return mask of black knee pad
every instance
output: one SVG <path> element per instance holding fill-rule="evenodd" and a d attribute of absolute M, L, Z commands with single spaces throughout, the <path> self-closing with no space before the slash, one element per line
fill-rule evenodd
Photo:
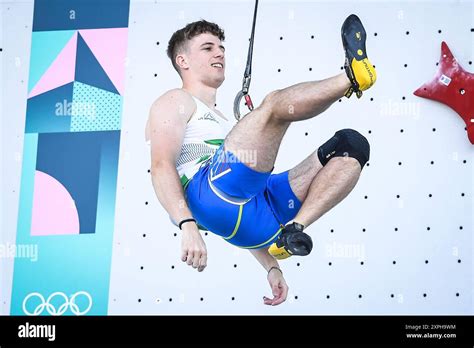
<path fill-rule="evenodd" d="M 362 169 L 369 160 L 370 152 L 370 145 L 366 138 L 358 132 L 352 129 L 343 129 L 336 132 L 334 136 L 321 146 L 318 150 L 318 157 L 323 166 L 327 164 L 330 159 L 334 157 L 351 157 L 358 160 Z"/>

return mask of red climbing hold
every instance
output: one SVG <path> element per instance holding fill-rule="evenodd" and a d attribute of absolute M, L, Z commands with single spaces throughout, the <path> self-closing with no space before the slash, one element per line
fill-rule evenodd
<path fill-rule="evenodd" d="M 431 82 L 426 83 L 413 93 L 417 96 L 437 101 L 447 105 L 457 112 L 463 119 L 467 127 L 468 138 L 473 145 L 474 143 L 474 74 L 467 72 L 461 67 L 445 42 L 443 41 L 441 47 L 441 51 L 440 66 L 439 70 Z"/>

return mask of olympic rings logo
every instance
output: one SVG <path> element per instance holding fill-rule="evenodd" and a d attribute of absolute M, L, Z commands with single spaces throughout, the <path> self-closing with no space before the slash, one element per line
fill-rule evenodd
<path fill-rule="evenodd" d="M 73 314 L 78 316 L 87 314 L 92 306 L 93 301 L 91 295 L 85 291 L 79 291 L 71 296 L 70 300 L 67 295 L 62 292 L 56 292 L 50 295 L 47 300 L 38 292 L 31 293 L 27 296 L 25 298 L 23 302 L 23 310 L 26 314 L 31 316 L 35 316 L 39 315 L 46 309 L 49 314 L 53 316 L 60 316 L 64 314 L 67 310 L 69 308 Z M 41 303 L 36 307 L 32 313 L 27 310 L 26 305 L 28 300 L 33 297 L 37 297 L 40 299 Z M 80 311 L 78 306 L 75 302 L 77 297 L 81 295 L 86 297 L 89 304 L 85 310 Z M 57 308 L 50 303 L 52 299 L 57 296 L 61 297 L 65 301 Z"/>

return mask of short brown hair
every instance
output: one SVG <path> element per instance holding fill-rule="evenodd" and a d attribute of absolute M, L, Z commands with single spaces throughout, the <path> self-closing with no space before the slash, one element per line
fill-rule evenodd
<path fill-rule="evenodd" d="M 181 75 L 178 65 L 176 63 L 176 57 L 181 50 L 184 49 L 187 41 L 203 33 L 209 33 L 217 37 L 222 41 L 226 40 L 225 39 L 224 31 L 216 24 L 205 20 L 202 20 L 187 24 L 185 27 L 175 32 L 170 39 L 168 44 L 167 53 L 168 57 L 170 58 L 174 68 Z"/>

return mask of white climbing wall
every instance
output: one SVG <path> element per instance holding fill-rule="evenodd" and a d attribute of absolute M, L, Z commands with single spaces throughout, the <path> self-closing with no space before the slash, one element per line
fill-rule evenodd
<path fill-rule="evenodd" d="M 340 73 L 344 57 L 340 37 L 340 25 L 349 14 L 356 13 L 362 19 L 368 34 L 367 50 L 378 74 L 377 84 L 361 98 L 342 99 L 317 118 L 293 124 L 284 139 L 275 168 L 279 172 L 293 167 L 340 129 L 353 128 L 365 135 L 371 144 L 371 158 L 358 184 L 348 198 L 307 229 L 316 245 L 310 256 L 303 258 L 294 257 L 280 262 L 290 289 L 287 302 L 277 307 L 264 306 L 262 297 L 271 295 L 265 271 L 248 251 L 238 249 L 211 233 L 204 235 L 209 255 L 207 269 L 201 274 L 180 261 L 180 231 L 174 227 L 155 196 L 149 172 L 150 154 L 144 138 L 144 129 L 151 103 L 165 91 L 182 85 L 166 54 L 167 43 L 173 32 L 200 18 L 218 23 L 226 32 L 226 80 L 218 93 L 217 108 L 232 118 L 232 102 L 241 86 L 254 7 L 254 1 L 131 1 L 128 58 L 117 194 L 115 228 L 108 314 L 473 314 L 474 146 L 469 143 L 462 119 L 447 106 L 414 96 L 412 92 L 436 74 L 441 42 L 446 41 L 459 62 L 466 70 L 474 72 L 474 1 L 367 1 L 260 1 L 254 51 L 251 93 L 255 105 L 270 91 L 303 81 L 323 79 Z M 14 159 L 24 141 L 13 136 L 23 134 L 26 96 L 24 92 L 14 117 L 7 117 L 2 110 L 2 216 L 2 243 L 15 241 L 17 198 L 12 192 L 19 184 L 20 161 Z M 8 313 L 9 274 L 11 267 L 9 262 L 2 277 L 2 309 Z M 31 29 L 18 26 L 19 43 L 29 48 Z M 31 17 L 32 3 L 10 6 Z M 9 80 L 18 85 L 25 76 L 20 71 Z M 14 89 L 5 89 L 3 98 L 8 101 L 16 93 Z"/>

